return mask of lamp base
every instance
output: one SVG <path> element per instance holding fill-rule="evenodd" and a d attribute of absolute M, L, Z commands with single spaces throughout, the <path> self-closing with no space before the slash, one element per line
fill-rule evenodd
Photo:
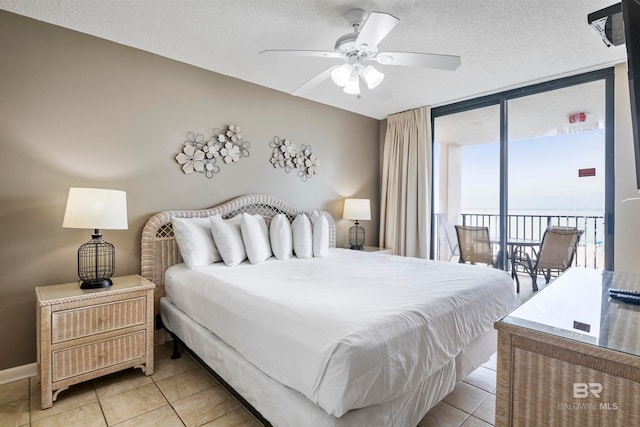
<path fill-rule="evenodd" d="M 359 221 L 357 219 L 354 226 L 349 229 L 349 237 L 348 242 L 350 246 L 350 249 L 357 250 L 363 250 L 365 241 L 365 229 L 359 225 Z"/>
<path fill-rule="evenodd" d="M 105 288 L 111 286 L 112 286 L 113 283 L 112 283 L 111 279 L 107 278 L 105 279 L 99 279 L 83 281 L 80 287 L 82 289 L 90 289 Z"/>

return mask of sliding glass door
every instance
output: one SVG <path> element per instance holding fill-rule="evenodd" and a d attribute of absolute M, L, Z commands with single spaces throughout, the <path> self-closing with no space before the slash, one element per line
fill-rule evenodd
<path fill-rule="evenodd" d="M 600 269 L 604 268 L 605 163 L 605 86 L 604 79 L 580 84 L 508 100 L 508 237 L 528 244 L 527 250 L 530 254 L 538 247 L 546 228 L 555 226 L 575 227 L 582 231 L 575 255 L 577 265 Z"/>
<path fill-rule="evenodd" d="M 434 188 L 435 236 L 437 243 L 435 250 L 435 259 L 458 261 L 459 251 L 455 225 L 487 226 L 491 242 L 491 253 L 496 259 L 500 248 L 500 232 L 498 222 L 500 202 L 500 126 L 500 105 L 491 105 L 486 107 L 464 111 L 436 118 L 434 122 L 434 164 L 435 184 Z"/>
<path fill-rule="evenodd" d="M 455 233 L 451 236 L 454 224 L 488 226 L 494 254 L 502 268 L 510 269 L 509 255 L 518 243 L 529 253 L 538 249 L 544 231 L 551 226 L 572 226 L 583 231 L 574 264 L 587 267 L 613 269 L 613 223 L 606 220 L 613 217 L 613 71 L 609 69 L 433 109 L 434 173 L 433 259 L 458 262 Z"/>

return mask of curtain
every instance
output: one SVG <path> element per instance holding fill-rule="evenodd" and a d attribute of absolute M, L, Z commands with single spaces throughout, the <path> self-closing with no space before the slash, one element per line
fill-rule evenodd
<path fill-rule="evenodd" d="M 432 154 L 430 109 L 426 107 L 416 109 L 392 115 L 387 118 L 387 126 L 383 152 L 379 246 L 393 249 L 395 255 L 429 258 L 430 252 L 430 230 L 431 226 L 430 209 L 431 197 L 429 184 L 431 177 Z"/>

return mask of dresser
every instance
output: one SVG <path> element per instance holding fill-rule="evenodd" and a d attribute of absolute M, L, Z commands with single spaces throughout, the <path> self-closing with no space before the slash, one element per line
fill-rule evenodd
<path fill-rule="evenodd" d="M 41 383 L 41 409 L 50 408 L 60 392 L 75 384 L 131 367 L 141 368 L 146 375 L 153 374 L 153 335 L 154 284 L 138 275 L 112 277 L 113 285 L 108 288 L 84 290 L 75 282 L 36 288 L 38 370 Z"/>
<path fill-rule="evenodd" d="M 640 425 L 640 307 L 609 298 L 609 288 L 640 290 L 640 275 L 578 268 L 573 267 L 495 324 L 498 334 L 497 382 L 496 397 L 496 426 L 525 426 L 532 425 L 555 426 L 623 426 Z"/>

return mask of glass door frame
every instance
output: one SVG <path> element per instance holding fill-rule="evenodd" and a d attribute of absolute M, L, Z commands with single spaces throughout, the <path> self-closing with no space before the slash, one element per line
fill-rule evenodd
<path fill-rule="evenodd" d="M 603 80 L 605 84 L 605 209 L 604 263 L 606 270 L 614 270 L 614 208 L 615 204 L 614 141 L 614 68 L 610 67 L 605 69 L 590 72 L 537 84 L 447 105 L 431 108 L 431 140 L 434 145 L 435 125 L 435 119 L 439 117 L 485 107 L 499 105 L 500 109 L 500 181 L 499 226 L 500 248 L 506 248 L 508 212 L 508 101 L 514 99 L 596 81 Z M 498 261 L 499 266 L 504 269 L 507 264 L 507 252 L 501 249 Z M 431 187 L 431 217 L 434 217 L 434 179 L 432 166 Z M 431 221 L 431 258 L 433 259 L 435 251 L 433 221 Z"/>

